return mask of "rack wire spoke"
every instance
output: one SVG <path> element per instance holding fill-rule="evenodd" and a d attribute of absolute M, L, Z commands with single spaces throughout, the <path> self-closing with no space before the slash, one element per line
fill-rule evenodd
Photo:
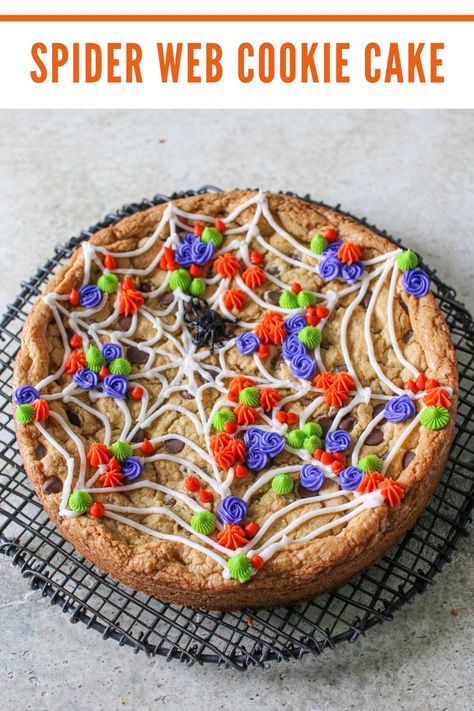
<path fill-rule="evenodd" d="M 433 291 L 452 334 L 459 360 L 460 398 L 456 435 L 445 472 L 431 502 L 412 530 L 383 558 L 362 575 L 332 593 L 285 608 L 258 611 L 208 612 L 168 604 L 126 588 L 85 560 L 61 537 L 35 497 L 20 459 L 12 425 L 11 382 L 14 359 L 19 349 L 22 329 L 28 312 L 52 274 L 68 260 L 78 245 L 103 228 L 114 224 L 124 217 L 170 200 L 220 190 L 207 184 L 197 191 L 191 190 L 170 195 L 158 194 L 151 200 L 128 204 L 54 250 L 54 255 L 29 281 L 23 282 L 21 291 L 0 321 L 0 551 L 9 556 L 32 586 L 70 615 L 71 622 L 82 622 L 102 635 L 151 656 L 156 655 L 186 663 L 212 663 L 241 670 L 271 662 L 302 658 L 306 654 L 317 655 L 343 641 L 352 641 L 375 625 L 392 618 L 394 612 L 432 584 L 436 575 L 451 558 L 460 538 L 468 532 L 474 504 L 474 325 L 468 310 L 456 298 L 455 290 L 444 284 L 436 273 L 424 265 L 431 278 Z M 358 220 L 379 234 L 399 243 L 364 219 Z M 352 217 L 337 206 L 339 213 Z"/>

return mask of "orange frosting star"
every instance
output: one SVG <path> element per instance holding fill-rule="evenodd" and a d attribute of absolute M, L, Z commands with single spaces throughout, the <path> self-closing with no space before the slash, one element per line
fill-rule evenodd
<path fill-rule="evenodd" d="M 358 246 L 351 242 L 344 242 L 339 248 L 337 256 L 344 263 L 350 265 L 354 262 L 359 260 L 361 256 L 361 251 Z"/>
<path fill-rule="evenodd" d="M 83 351 L 72 351 L 69 356 L 65 366 L 66 373 L 71 376 L 76 372 L 86 367 L 86 360 L 85 355 Z"/>
<path fill-rule="evenodd" d="M 258 323 L 255 329 L 255 333 L 259 339 L 262 344 L 267 344 L 272 343 L 272 338 L 271 327 L 266 325 L 263 323 Z"/>
<path fill-rule="evenodd" d="M 228 445 L 231 441 L 231 437 L 225 433 L 218 433 L 210 438 L 210 446 L 211 450 L 214 454 L 223 451 Z"/>
<path fill-rule="evenodd" d="M 111 460 L 112 454 L 109 448 L 105 444 L 101 443 L 93 443 L 90 447 L 87 454 L 87 458 L 92 467 L 96 467 L 100 465 L 106 464 Z"/>
<path fill-rule="evenodd" d="M 237 402 L 240 391 L 244 388 L 254 386 L 255 382 L 251 379 L 244 376 L 239 375 L 232 378 L 229 384 L 228 391 L 228 399 L 233 402 Z"/>
<path fill-rule="evenodd" d="M 333 384 L 334 380 L 334 374 L 329 371 L 326 372 L 318 373 L 315 377 L 313 381 L 314 386 L 321 389 L 325 390 Z"/>
<path fill-rule="evenodd" d="M 378 488 L 383 497 L 391 507 L 399 504 L 404 497 L 405 493 L 403 486 L 396 481 L 391 478 L 386 478 L 379 484 Z"/>
<path fill-rule="evenodd" d="M 428 406 L 441 406 L 449 409 L 450 404 L 450 400 L 449 395 L 446 389 L 437 387 L 428 390 L 423 398 L 423 403 Z"/>
<path fill-rule="evenodd" d="M 215 453 L 214 457 L 216 463 L 219 467 L 223 469 L 227 469 L 231 467 L 235 464 L 235 456 L 232 445 L 230 444 L 220 451 Z"/>
<path fill-rule="evenodd" d="M 260 392 L 260 404 L 266 413 L 272 409 L 278 404 L 281 399 L 281 397 L 277 390 L 270 388 L 263 388 Z"/>
<path fill-rule="evenodd" d="M 246 457 L 246 449 L 245 445 L 243 441 L 239 439 L 233 439 L 228 446 L 233 453 L 235 457 L 235 461 L 241 463 L 245 461 Z"/>
<path fill-rule="evenodd" d="M 254 267 L 249 267 L 243 272 L 242 277 L 246 285 L 253 289 L 258 287 L 262 285 L 266 280 L 264 270 L 257 266 L 252 266 Z"/>
<path fill-rule="evenodd" d="M 277 312 L 273 311 L 266 311 L 262 317 L 261 322 L 266 326 L 270 326 L 283 324 L 283 318 L 281 314 Z"/>
<path fill-rule="evenodd" d="M 225 307 L 230 310 L 237 309 L 235 310 L 240 310 L 243 306 L 245 302 L 245 296 L 241 290 L 237 289 L 229 289 L 224 292 L 223 298 Z"/>
<path fill-rule="evenodd" d="M 47 402 L 42 399 L 38 399 L 33 402 L 34 414 L 34 422 L 40 421 L 44 421 L 49 415 L 49 407 Z"/>
<path fill-rule="evenodd" d="M 238 525 L 226 524 L 224 529 L 217 534 L 217 540 L 219 544 L 231 550 L 235 550 L 244 546 L 247 542 L 243 529 Z"/>
<path fill-rule="evenodd" d="M 103 475 L 99 478 L 98 482 L 101 487 L 105 488 L 121 486 L 123 484 L 124 478 L 123 474 L 119 471 L 113 470 L 106 470 Z"/>
<path fill-rule="evenodd" d="M 347 401 L 348 397 L 348 390 L 342 389 L 336 385 L 332 385 L 327 388 L 324 394 L 326 404 L 332 407 L 339 408 Z"/>
<path fill-rule="evenodd" d="M 349 373 L 345 372 L 338 372 L 334 374 L 334 384 L 338 386 L 339 390 L 345 389 L 348 393 L 348 391 L 355 388 L 355 384 L 353 378 Z"/>
<path fill-rule="evenodd" d="M 245 425 L 249 426 L 255 423 L 258 417 L 258 413 L 256 409 L 252 407 L 241 404 L 234 409 L 234 414 L 236 415 L 237 421 L 239 425 Z"/>
<path fill-rule="evenodd" d="M 128 316 L 136 313 L 140 307 L 144 302 L 144 298 L 140 291 L 136 289 L 132 281 L 129 277 L 125 277 L 122 283 L 119 299 L 118 313 Z"/>
<path fill-rule="evenodd" d="M 228 278 L 234 278 L 239 271 L 241 266 L 239 261 L 234 255 L 230 253 L 226 253 L 216 258 L 214 262 L 214 270 L 222 276 Z"/>
<path fill-rule="evenodd" d="M 383 475 L 378 472 L 374 471 L 367 471 L 358 488 L 356 489 L 362 493 L 370 493 L 377 490 L 379 486 L 384 480 Z"/>
<path fill-rule="evenodd" d="M 270 330 L 270 334 L 271 338 L 273 344 L 278 345 L 282 344 L 286 336 L 286 332 L 283 323 L 279 324 L 273 324 Z"/>

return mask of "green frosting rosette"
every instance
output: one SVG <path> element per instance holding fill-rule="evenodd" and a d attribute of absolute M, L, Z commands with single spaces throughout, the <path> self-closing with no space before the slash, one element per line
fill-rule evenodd
<path fill-rule="evenodd" d="M 296 294 L 289 290 L 284 290 L 281 294 L 279 298 L 279 307 L 286 309 L 295 309 L 299 307 L 298 298 Z"/>
<path fill-rule="evenodd" d="M 288 433 L 287 438 L 287 444 L 291 447 L 297 449 L 302 448 L 305 440 L 307 436 L 304 431 L 296 429 Z"/>
<path fill-rule="evenodd" d="M 316 233 L 318 234 L 314 235 L 310 243 L 310 248 L 313 253 L 320 255 L 328 246 L 328 242 L 321 233 Z"/>
<path fill-rule="evenodd" d="M 93 502 L 92 496 L 87 492 L 80 490 L 76 490 L 69 496 L 68 503 L 70 509 L 75 512 L 81 514 L 86 512 Z"/>
<path fill-rule="evenodd" d="M 202 295 L 205 291 L 206 287 L 205 280 L 201 278 L 194 278 L 191 282 L 189 289 L 189 293 L 193 296 L 198 297 Z"/>
<path fill-rule="evenodd" d="M 288 494 L 292 491 L 294 486 L 294 482 L 291 476 L 285 473 L 283 473 L 275 476 L 272 480 L 271 485 L 273 490 L 275 494 L 279 496 Z"/>
<path fill-rule="evenodd" d="M 96 373 L 98 373 L 103 366 L 106 365 L 106 361 L 100 350 L 94 346 L 90 346 L 86 353 L 86 361 L 88 369 Z"/>
<path fill-rule="evenodd" d="M 400 270 L 404 272 L 413 269 L 417 266 L 418 262 L 418 258 L 416 254 L 409 249 L 400 253 L 397 257 L 397 265 Z"/>
<path fill-rule="evenodd" d="M 247 387 L 240 391 L 239 396 L 239 403 L 248 406 L 255 408 L 259 406 L 260 402 L 260 397 L 258 389 L 254 387 Z"/>
<path fill-rule="evenodd" d="M 110 449 L 112 453 L 118 461 L 123 462 L 128 457 L 132 456 L 133 452 L 131 445 L 127 442 L 119 440 L 110 445 Z"/>
<path fill-rule="evenodd" d="M 22 425 L 30 423 L 34 418 L 34 409 L 33 405 L 29 404 L 21 404 L 16 407 L 15 412 L 15 418 L 19 424 L 23 424 Z"/>
<path fill-rule="evenodd" d="M 310 326 L 306 326 L 299 331 L 297 337 L 303 344 L 306 348 L 310 349 L 314 349 L 320 344 L 321 340 L 321 332 L 317 328 Z"/>
<path fill-rule="evenodd" d="M 367 455 L 360 459 L 357 466 L 363 471 L 371 471 L 382 472 L 383 465 L 383 461 L 376 455 Z"/>
<path fill-rule="evenodd" d="M 236 418 L 234 414 L 230 409 L 226 408 L 222 408 L 215 413 L 212 418 L 212 424 L 215 429 L 220 432 L 224 431 L 227 422 L 235 422 Z"/>
<path fill-rule="evenodd" d="M 303 445 L 305 450 L 312 454 L 318 449 L 321 448 L 321 439 L 316 435 L 312 435 L 305 438 Z"/>
<path fill-rule="evenodd" d="M 187 292 L 191 285 L 192 279 L 189 273 L 186 269 L 179 268 L 171 272 L 169 280 L 169 285 L 172 290 L 180 289 L 185 292 Z"/>
<path fill-rule="evenodd" d="M 297 295 L 297 303 L 299 307 L 304 308 L 315 305 L 317 300 L 316 295 L 311 292 L 306 290 L 301 290 Z"/>
<path fill-rule="evenodd" d="M 242 583 L 248 581 L 252 573 L 252 566 L 250 561 L 246 555 L 241 553 L 231 557 L 227 563 L 227 569 L 231 578 L 237 580 Z"/>
<path fill-rule="evenodd" d="M 200 511 L 192 515 L 191 522 L 192 529 L 199 533 L 203 535 L 208 535 L 213 532 L 216 527 L 216 521 L 214 516 L 211 512 L 207 511 Z"/>
<path fill-rule="evenodd" d="M 132 371 L 132 367 L 130 362 L 126 358 L 120 357 L 112 360 L 109 365 L 109 369 L 112 374 L 117 375 L 129 376 Z"/>
<path fill-rule="evenodd" d="M 119 282 L 118 278 L 115 274 L 109 273 L 100 276 L 97 282 L 97 285 L 102 292 L 110 294 L 114 292 L 118 286 Z"/>
<path fill-rule="evenodd" d="M 216 250 L 219 249 L 223 242 L 223 236 L 221 232 L 215 228 L 209 226 L 204 228 L 201 236 L 201 240 L 205 243 L 213 242 Z"/>
<path fill-rule="evenodd" d="M 420 414 L 420 423 L 426 428 L 432 430 L 437 430 L 446 427 L 450 419 L 450 415 L 447 408 L 440 406 L 430 406 L 423 409 Z"/>
<path fill-rule="evenodd" d="M 315 435 L 321 438 L 322 436 L 322 428 L 320 424 L 312 422 L 308 422 L 303 426 L 302 430 L 306 436 L 310 436 Z"/>

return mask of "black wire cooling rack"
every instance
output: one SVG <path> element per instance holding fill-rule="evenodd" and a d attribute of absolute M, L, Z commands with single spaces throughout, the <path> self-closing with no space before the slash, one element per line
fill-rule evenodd
<path fill-rule="evenodd" d="M 412 530 L 381 560 L 364 574 L 332 593 L 290 607 L 264 611 L 206 612 L 164 603 L 129 589 L 107 576 L 81 557 L 57 532 L 33 494 L 19 456 L 12 424 L 11 385 L 13 362 L 19 348 L 21 331 L 29 309 L 50 277 L 71 255 L 78 245 L 100 229 L 126 216 L 171 199 L 219 189 L 206 185 L 202 189 L 167 196 L 159 194 L 152 200 L 128 205 L 55 250 L 55 255 L 27 282 L 0 322 L 0 550 L 9 556 L 32 586 L 69 614 L 70 622 L 82 622 L 109 638 L 152 656 L 157 655 L 187 663 L 212 663 L 241 670 L 256 665 L 302 657 L 308 653 L 316 655 L 342 641 L 352 641 L 376 624 L 391 619 L 394 612 L 433 583 L 435 576 L 450 559 L 461 536 L 466 535 L 474 502 L 474 452 L 472 438 L 474 427 L 474 328 L 470 314 L 456 299 L 455 291 L 442 283 L 434 271 L 428 268 L 434 293 L 450 329 L 458 353 L 460 382 L 460 401 L 456 434 L 446 470 L 431 502 Z"/>

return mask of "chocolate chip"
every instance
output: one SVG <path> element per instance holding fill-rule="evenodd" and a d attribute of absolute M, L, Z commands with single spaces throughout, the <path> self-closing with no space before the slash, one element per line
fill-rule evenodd
<path fill-rule="evenodd" d="M 139 428 L 135 433 L 132 438 L 131 441 L 134 443 L 144 442 L 142 441 L 147 438 L 147 434 L 143 428 Z"/>
<path fill-rule="evenodd" d="M 128 359 L 131 363 L 138 364 L 143 364 L 147 362 L 148 358 L 148 354 L 144 351 L 134 346 L 130 346 L 127 350 L 126 354 Z"/>
<path fill-rule="evenodd" d="M 389 454 L 389 450 L 386 451 L 379 455 L 381 460 L 385 461 Z"/>
<path fill-rule="evenodd" d="M 42 486 L 43 492 L 46 494 L 58 493 L 62 491 L 63 486 L 63 482 L 58 476 L 52 476 L 45 480 Z"/>
<path fill-rule="evenodd" d="M 370 290 L 368 290 L 365 294 L 361 302 L 361 306 L 364 308 L 367 308 L 370 302 L 372 295 L 372 291 Z"/>
<path fill-rule="evenodd" d="M 317 491 L 309 491 L 311 490 L 304 488 L 299 482 L 297 488 L 298 496 L 301 498 L 309 498 L 317 495 Z"/>
<path fill-rule="evenodd" d="M 280 270 L 278 266 L 276 265 L 271 265 L 266 268 L 267 273 L 273 276 L 275 276 L 279 274 L 280 272 Z"/>
<path fill-rule="evenodd" d="M 193 394 L 188 391 L 184 390 L 185 391 L 181 391 L 181 395 L 184 399 L 188 400 L 192 400 L 196 397 Z"/>
<path fill-rule="evenodd" d="M 349 414 L 344 417 L 341 420 L 339 424 L 339 428 L 348 432 L 351 432 L 355 425 L 358 419 L 354 417 Z"/>
<path fill-rule="evenodd" d="M 219 376 L 219 372 L 217 369 L 211 368 L 206 368 L 205 371 L 210 377 L 211 380 L 217 380 L 215 379 Z"/>
<path fill-rule="evenodd" d="M 402 461 L 402 469 L 404 469 L 408 467 L 411 462 L 415 459 L 416 455 L 416 453 L 412 450 L 408 450 L 405 454 Z"/>
<path fill-rule="evenodd" d="M 118 324 L 119 329 L 123 331 L 127 331 L 130 329 L 132 322 L 132 317 L 130 316 L 121 316 L 118 320 L 117 324 Z"/>
<path fill-rule="evenodd" d="M 400 299 L 400 305 L 404 311 L 405 311 L 408 315 L 409 311 L 407 304 L 403 301 L 405 300 Z"/>
<path fill-rule="evenodd" d="M 141 292 L 146 293 L 153 291 L 154 287 L 152 283 L 150 281 L 146 280 L 140 284 L 139 289 Z"/>
<path fill-rule="evenodd" d="M 402 339 L 404 343 L 408 343 L 412 337 L 413 336 L 413 332 L 412 330 L 408 330 L 403 336 Z"/>
<path fill-rule="evenodd" d="M 167 451 L 174 454 L 181 452 L 184 447 L 184 442 L 179 439 L 175 438 L 171 438 L 164 441 L 164 446 Z"/>
<path fill-rule="evenodd" d="M 177 502 L 175 498 L 171 496 L 167 495 L 164 498 L 164 504 L 167 506 L 171 507 L 175 506 Z"/>
<path fill-rule="evenodd" d="M 384 438 L 384 434 L 382 430 L 378 428 L 373 429 L 365 440 L 364 444 L 370 446 L 377 446 L 382 442 Z"/>
<path fill-rule="evenodd" d="M 41 460 L 47 454 L 47 450 L 45 446 L 41 443 L 38 443 L 35 448 L 35 455 L 38 460 Z"/>
<path fill-rule="evenodd" d="M 330 346 L 327 341 L 323 340 L 322 340 L 320 344 L 320 349 L 327 350 L 328 350 Z"/>
<path fill-rule="evenodd" d="M 323 435 L 324 436 L 326 435 L 332 424 L 333 420 L 333 418 L 326 416 L 321 416 L 317 421 L 320 426 L 321 426 Z"/>
<path fill-rule="evenodd" d="M 80 427 L 81 425 L 81 421 L 79 417 L 73 410 L 67 409 L 66 410 L 66 414 L 70 423 L 75 426 Z"/>
<path fill-rule="evenodd" d="M 297 253 L 293 252 L 291 253 L 290 253 L 289 257 L 294 260 L 300 262 L 301 260 L 301 255 Z"/>
<path fill-rule="evenodd" d="M 264 297 L 265 301 L 273 305 L 277 305 L 279 304 L 279 300 L 281 293 L 280 291 L 272 290 L 265 292 Z"/>
<path fill-rule="evenodd" d="M 283 361 L 281 354 L 279 350 L 277 350 L 273 355 L 270 362 L 271 363 L 271 367 L 275 373 L 281 366 Z"/>
<path fill-rule="evenodd" d="M 379 403 L 373 408 L 372 415 L 373 418 L 380 414 L 385 408 L 385 404 L 383 403 Z M 382 418 L 379 422 L 380 426 L 387 422 L 386 418 Z"/>
<path fill-rule="evenodd" d="M 165 307 L 169 305 L 173 302 L 174 298 L 174 292 L 172 291 L 168 291 L 163 293 L 160 297 L 159 301 L 160 305 Z"/>

